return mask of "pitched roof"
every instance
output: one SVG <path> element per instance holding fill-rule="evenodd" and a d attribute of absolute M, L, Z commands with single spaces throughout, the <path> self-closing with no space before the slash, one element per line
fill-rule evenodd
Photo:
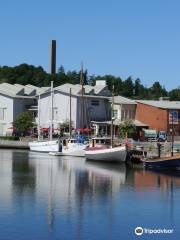
<path fill-rule="evenodd" d="M 180 109 L 180 101 L 170 101 L 162 100 L 158 101 L 152 100 L 138 100 L 135 102 L 144 104 L 159 108 L 166 109 Z"/>
<path fill-rule="evenodd" d="M 122 96 L 114 96 L 114 103 L 117 104 L 131 104 L 136 105 L 137 103 L 135 101 Z"/>
<path fill-rule="evenodd" d="M 109 89 L 107 92 L 107 88 L 106 86 L 102 86 L 98 85 L 100 86 L 95 85 L 97 86 L 84 85 L 83 88 L 84 86 L 85 95 L 93 95 L 108 96 L 110 95 L 109 92 L 110 94 Z M 82 92 L 82 86 L 79 84 L 75 84 L 75 85 L 73 84 L 68 83 L 61 85 L 53 89 L 55 90 L 63 92 L 69 94 L 71 88 L 71 91 L 72 95 L 77 95 L 77 96 L 81 94 Z"/>
<path fill-rule="evenodd" d="M 29 96 L 33 96 L 36 95 L 36 91 L 35 87 L 31 87 L 27 85 L 23 86 L 25 85 L 17 84 L 15 84 L 13 85 L 19 87 L 24 88 L 24 94 L 28 96 L 29 94 Z"/>
<path fill-rule="evenodd" d="M 2 83 L 0 85 L 0 94 L 2 94 L 10 97 L 17 98 L 32 98 L 39 94 L 41 94 L 46 91 L 50 89 L 49 87 L 42 87 L 42 88 L 34 86 L 29 84 L 25 85 L 17 84 Z"/>
<path fill-rule="evenodd" d="M 1 83 L 0 86 L 0 91 L 8 93 L 11 95 L 24 95 L 24 88 L 19 86 L 14 85 L 7 83 Z"/>

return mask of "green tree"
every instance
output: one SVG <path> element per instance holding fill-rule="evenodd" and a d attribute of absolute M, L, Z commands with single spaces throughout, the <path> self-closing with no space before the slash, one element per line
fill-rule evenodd
<path fill-rule="evenodd" d="M 171 101 L 180 101 L 180 87 L 176 88 L 178 89 L 174 89 L 169 92 L 169 96 Z"/>
<path fill-rule="evenodd" d="M 161 86 L 162 85 L 158 82 L 154 82 L 154 83 L 150 89 L 149 90 L 150 95 L 151 99 L 158 100 L 160 97 L 167 96 L 167 92 L 165 88 Z"/>
<path fill-rule="evenodd" d="M 130 77 L 128 77 L 123 83 L 123 91 L 122 92 L 124 96 L 128 97 L 132 97 L 134 94 L 134 86 L 133 79 Z"/>
<path fill-rule="evenodd" d="M 16 84 L 16 83 L 24 85 L 29 84 L 34 85 L 39 87 L 48 86 L 50 85 L 50 81 L 54 81 L 54 87 L 67 83 L 76 84 L 80 84 L 80 71 L 65 71 L 64 67 L 60 66 L 57 72 L 57 74 L 53 75 L 49 74 L 40 66 L 37 67 L 35 66 L 24 63 L 14 67 L 0 66 L 0 83 L 6 82 L 12 84 Z M 132 77 L 129 77 L 125 80 L 118 76 L 114 76 L 109 74 L 107 75 L 94 75 L 88 76 L 87 70 L 84 71 L 84 84 L 88 84 L 94 86 L 96 80 L 107 80 L 107 86 L 111 92 L 114 84 L 114 94 L 136 99 L 152 99 L 157 100 L 161 97 L 165 96 L 169 96 L 171 100 L 180 100 L 180 90 L 179 88 L 171 90 L 170 92 L 167 92 L 165 88 L 157 81 L 150 87 L 147 87 L 142 84 L 140 79 L 133 80 Z"/>
<path fill-rule="evenodd" d="M 6 66 L 0 67 L 0 83 L 5 82 L 12 84 L 18 83 L 23 85 L 30 84 L 41 87 L 42 86 L 44 86 L 50 82 L 50 75 L 45 72 L 42 67 L 36 67 L 32 65 L 25 64 L 21 64 L 18 66 L 12 67 L 8 67 Z"/>
<path fill-rule="evenodd" d="M 128 137 L 133 137 L 131 138 L 135 137 L 136 129 L 134 123 L 133 124 L 132 120 L 127 120 L 125 121 L 119 125 L 119 132 L 121 137 L 125 138 L 126 137 L 126 133 Z"/>
<path fill-rule="evenodd" d="M 141 83 L 141 81 L 138 77 L 135 81 L 134 86 L 134 95 L 136 96 L 133 96 L 137 99 L 145 98 L 144 97 L 145 88 Z"/>
<path fill-rule="evenodd" d="M 17 131 L 17 133 L 21 135 L 22 136 L 23 136 L 27 135 L 28 131 L 34 126 L 33 123 L 33 117 L 32 113 L 28 112 L 22 112 L 16 119 L 14 123 L 15 124 L 13 124 Z"/>
<path fill-rule="evenodd" d="M 69 132 L 69 130 L 70 120 L 68 119 L 63 122 L 58 125 L 60 125 L 60 129 L 64 132 Z M 71 128 L 73 128 L 73 121 L 71 121 Z"/>

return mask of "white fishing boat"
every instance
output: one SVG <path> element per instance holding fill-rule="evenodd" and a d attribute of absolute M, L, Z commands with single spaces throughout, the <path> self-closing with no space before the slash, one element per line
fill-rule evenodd
<path fill-rule="evenodd" d="M 58 152 L 60 149 L 61 148 L 60 143 L 58 140 L 53 140 L 51 141 L 34 141 L 29 143 L 29 146 L 31 151 L 42 152 Z"/>
<path fill-rule="evenodd" d="M 29 142 L 29 147 L 31 151 L 42 152 L 59 152 L 61 148 L 61 145 L 59 140 L 54 140 L 52 139 L 53 125 L 53 82 L 51 82 L 51 106 L 50 110 L 51 114 L 50 125 L 50 133 L 49 140 L 40 140 L 40 106 L 39 108 L 40 100 L 40 94 L 39 96 L 38 113 L 38 141 L 35 141 Z"/>
<path fill-rule="evenodd" d="M 85 152 L 85 155 L 87 160 L 101 161 L 118 162 L 125 162 L 126 158 L 126 154 L 127 150 L 126 151 L 126 146 L 119 146 L 117 147 L 112 147 L 114 148 L 108 147 L 110 148 L 104 147 L 97 147 L 87 148 Z"/>
<path fill-rule="evenodd" d="M 88 146 L 87 144 L 78 142 L 76 139 L 69 139 L 66 144 L 66 145 L 61 144 L 61 151 L 57 152 L 52 152 L 54 151 L 49 152 L 50 155 L 57 156 L 70 156 L 81 157 L 85 157 L 85 150 Z"/>

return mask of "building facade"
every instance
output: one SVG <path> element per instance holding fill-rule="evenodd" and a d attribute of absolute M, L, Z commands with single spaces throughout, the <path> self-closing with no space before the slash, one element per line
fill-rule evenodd
<path fill-rule="evenodd" d="M 20 113 L 31 110 L 31 106 L 36 106 L 36 108 L 33 112 L 36 116 L 37 108 L 37 102 L 36 95 L 40 92 L 45 90 L 46 89 L 41 89 L 31 85 L 27 85 L 25 86 L 18 84 L 12 85 L 7 83 L 4 83 L 0 84 L 0 136 L 11 135 L 13 130 L 13 123 L 16 119 Z"/>
<path fill-rule="evenodd" d="M 132 121 L 132 122 L 136 127 L 137 132 L 139 132 L 143 127 L 147 129 L 147 125 L 135 119 L 136 111 L 136 107 L 137 103 L 133 100 L 120 96 L 114 96 L 113 117 L 113 124 L 114 126 L 113 131 L 114 135 L 118 135 L 119 133 L 119 125 L 123 123 L 128 120 Z M 106 135 L 110 135 L 111 121 L 112 120 L 107 120 L 105 121 L 93 121 L 93 125 L 95 129 L 95 135 L 99 135 L 101 136 Z M 112 106 L 112 98 L 113 97 L 109 98 L 110 103 Z"/>
<path fill-rule="evenodd" d="M 145 100 L 143 101 L 137 101 L 136 115 L 136 119 L 145 123 L 149 126 L 150 129 L 154 129 L 158 131 L 165 131 L 169 134 L 171 134 L 173 128 L 174 130 L 174 134 L 176 135 L 180 135 L 180 102 L 170 101 L 162 101 L 164 100 L 158 101 Z"/>
<path fill-rule="evenodd" d="M 106 84 L 100 84 L 98 83 L 94 86 L 85 85 L 83 89 L 83 97 L 82 94 L 82 89 L 81 85 L 77 84 L 76 85 L 70 84 L 65 84 L 60 86 L 53 89 L 53 98 L 51 99 L 51 93 L 50 91 L 42 93 L 38 101 L 39 109 L 39 123 L 41 128 L 47 128 L 50 126 L 52 106 L 52 99 L 53 99 L 53 122 L 54 128 L 59 128 L 62 123 L 70 121 L 70 102 L 71 104 L 71 116 L 72 126 L 74 129 L 85 128 L 90 128 L 91 121 L 95 120 L 100 121 L 110 119 L 110 110 L 109 97 L 111 94 L 107 88 Z"/>
<path fill-rule="evenodd" d="M 114 118 L 118 120 L 120 122 L 122 122 L 126 120 L 130 120 L 134 121 L 135 119 L 136 106 L 136 102 L 133 100 L 120 96 L 115 96 L 114 99 Z"/>

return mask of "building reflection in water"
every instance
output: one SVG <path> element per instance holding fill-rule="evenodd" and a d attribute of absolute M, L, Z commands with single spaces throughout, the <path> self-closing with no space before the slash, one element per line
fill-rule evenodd
<path fill-rule="evenodd" d="M 173 210 L 174 202 L 173 197 L 174 187 L 179 186 L 180 182 L 179 172 L 157 172 L 141 170 L 129 169 L 123 164 L 103 164 L 87 162 L 82 158 L 55 157 L 44 154 L 35 153 L 24 151 L 11 151 L 1 150 L 0 171 L 0 189 L 3 194 L 0 198 L 0 204 L 9 204 L 9 208 L 14 202 L 14 195 L 16 195 L 15 200 L 19 201 L 19 205 L 25 203 L 24 198 L 28 195 L 26 204 L 36 205 L 38 215 L 44 216 L 49 227 L 50 232 L 53 232 L 55 226 L 57 226 L 60 222 L 65 224 L 74 221 L 75 239 L 83 239 L 82 234 L 85 220 L 88 212 L 98 211 L 98 206 L 103 203 L 107 206 L 107 218 L 109 230 L 109 239 L 111 236 L 114 213 L 114 208 L 116 200 L 116 195 L 121 196 L 121 192 L 130 187 L 137 191 L 151 191 L 152 188 L 158 189 L 167 194 L 171 209 L 170 210 L 173 218 Z M 63 229 L 66 235 L 65 229 Z"/>
<path fill-rule="evenodd" d="M 29 157 L 30 165 L 35 167 L 36 183 L 36 198 L 41 199 L 47 199 L 47 220 L 51 230 L 57 214 L 54 214 L 55 209 L 68 219 L 70 220 L 73 215 L 77 213 L 77 235 L 79 231 L 78 239 L 80 238 L 81 226 L 83 222 L 83 212 L 84 206 L 87 202 L 93 206 L 93 202 L 98 200 L 100 198 L 113 198 L 113 193 L 119 192 L 121 185 L 125 185 L 126 176 L 125 165 L 116 165 L 116 166 L 92 163 L 88 163 L 83 159 L 78 158 L 72 159 L 67 157 L 61 158 L 49 156 L 47 157 L 40 154 L 37 158 L 37 154 L 33 153 L 29 153 Z"/>
<path fill-rule="evenodd" d="M 151 170 L 135 170 L 134 172 L 133 170 L 134 176 L 134 185 L 138 191 L 139 190 L 143 189 L 145 191 L 149 191 L 149 188 L 153 187 L 157 187 L 162 191 L 166 192 L 167 190 L 171 190 L 172 186 L 177 185 L 177 186 L 180 185 L 180 172 L 177 170 L 172 171 L 158 170 L 159 171 Z"/>
<path fill-rule="evenodd" d="M 35 170 L 35 166 L 31 165 L 30 166 L 30 162 L 28 158 L 28 152 L 19 152 L 14 151 L 13 153 L 12 151 L 12 179 L 13 189 L 14 191 L 18 191 L 18 195 L 21 195 L 26 192 L 34 192 L 36 184 L 36 177 Z"/>

